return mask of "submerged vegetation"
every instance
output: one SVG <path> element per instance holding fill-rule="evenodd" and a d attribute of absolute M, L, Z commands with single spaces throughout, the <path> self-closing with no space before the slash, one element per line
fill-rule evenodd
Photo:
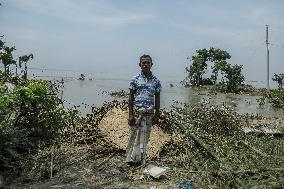
<path fill-rule="evenodd" d="M 269 134 L 260 135 L 258 134 L 245 134 L 242 129 L 244 127 L 253 127 L 250 120 L 258 121 L 256 117 L 247 118 L 239 115 L 226 106 L 219 106 L 207 104 L 202 104 L 197 107 L 190 107 L 186 105 L 178 107 L 174 107 L 167 115 L 171 121 L 171 126 L 173 132 L 179 139 L 168 144 L 162 149 L 164 160 L 176 167 L 181 168 L 185 179 L 189 180 L 196 188 L 280 188 L 284 186 L 283 178 L 284 174 L 284 155 L 283 146 L 284 148 L 283 138 L 274 137 Z"/>
<path fill-rule="evenodd" d="M 128 97 L 129 96 L 129 92 L 126 91 L 122 89 L 121 90 L 109 92 L 110 96 L 121 97 Z"/>
<path fill-rule="evenodd" d="M 259 99 L 258 100 L 260 106 L 263 106 L 265 103 L 266 102 L 270 103 L 273 107 L 278 108 L 284 109 L 284 89 L 272 89 L 268 91 L 266 89 L 263 93 L 263 96 Z"/>
<path fill-rule="evenodd" d="M 191 86 L 213 85 L 217 84 L 216 90 L 227 93 L 238 93 L 242 91 L 243 82 L 245 78 L 242 73 L 242 65 L 233 65 L 228 63 L 227 60 L 231 58 L 230 54 L 224 50 L 218 49 L 212 47 L 209 49 L 202 49 L 196 50 L 197 54 L 192 56 L 192 63 L 189 68 L 185 67 L 188 74 L 188 77 L 183 81 L 186 86 L 193 85 Z M 214 64 L 211 66 L 212 70 L 212 74 L 210 78 L 203 78 L 203 75 L 207 72 L 208 62 Z M 221 82 L 217 83 L 217 79 L 220 72 L 221 76 Z"/>
<path fill-rule="evenodd" d="M 274 74 L 272 80 L 277 82 L 278 84 L 278 89 L 264 90 L 262 90 L 262 96 L 259 100 L 258 98 L 258 102 L 261 108 L 266 102 L 267 102 L 273 106 L 273 107 L 278 108 L 284 109 L 284 90 L 282 87 L 284 76 L 283 74 Z"/>
<path fill-rule="evenodd" d="M 86 79 L 84 78 L 86 78 L 84 74 L 80 74 L 80 78 L 79 76 L 78 80 L 82 80 L 82 81 Z"/>
<path fill-rule="evenodd" d="M 272 80 L 277 82 L 278 84 L 278 88 L 281 89 L 283 88 L 284 78 L 284 74 L 274 74 L 272 78 Z"/>

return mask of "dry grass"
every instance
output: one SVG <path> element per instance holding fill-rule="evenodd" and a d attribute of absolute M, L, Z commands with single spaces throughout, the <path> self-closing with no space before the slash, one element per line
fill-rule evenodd
<path fill-rule="evenodd" d="M 126 149 L 127 144 L 128 140 L 128 136 L 129 132 L 127 120 L 128 116 L 128 112 L 123 110 L 119 108 L 113 108 L 112 110 L 108 111 L 106 115 L 101 121 L 99 125 L 99 127 L 106 136 L 107 139 L 116 146 L 121 149 Z M 158 127 L 154 126 L 152 129 L 149 143 L 147 149 L 147 153 L 148 157 L 152 158 L 153 157 L 158 156 L 160 148 L 167 142 L 171 140 L 171 136 L 165 133 Z"/>

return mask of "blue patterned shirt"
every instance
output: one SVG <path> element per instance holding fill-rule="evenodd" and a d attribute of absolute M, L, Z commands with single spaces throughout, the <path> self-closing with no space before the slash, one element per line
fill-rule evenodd
<path fill-rule="evenodd" d="M 154 102 L 155 94 L 161 91 L 161 86 L 160 82 L 158 78 L 152 74 L 148 80 L 145 75 L 142 73 L 140 73 L 137 75 L 131 80 L 129 89 L 131 89 L 135 92 L 134 99 L 134 106 L 139 108 L 141 107 L 146 108 L 150 108 L 150 107 L 154 108 Z"/>

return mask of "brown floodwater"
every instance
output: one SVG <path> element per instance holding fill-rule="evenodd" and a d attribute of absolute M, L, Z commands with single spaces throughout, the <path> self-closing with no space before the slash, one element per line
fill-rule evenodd
<path fill-rule="evenodd" d="M 224 94 L 220 93 L 212 95 L 210 95 L 206 89 L 200 89 L 186 88 L 182 86 L 177 82 L 162 82 L 161 103 L 161 108 L 170 108 L 172 104 L 176 101 L 183 103 L 188 103 L 192 105 L 198 104 L 203 101 L 209 101 L 216 104 L 225 104 L 233 107 L 238 113 L 243 114 L 249 113 L 250 114 L 258 114 L 264 116 L 273 117 L 275 116 L 280 117 L 284 117 L 284 111 L 280 109 L 274 108 L 267 104 L 263 108 L 259 107 L 257 100 L 261 96 L 256 96 L 232 94 Z M 124 79 L 118 79 L 98 78 L 91 80 L 87 79 L 82 81 L 75 78 L 65 79 L 64 87 L 62 93 L 62 98 L 67 101 L 65 104 L 67 107 L 71 107 L 75 105 L 81 105 L 77 108 L 84 114 L 91 112 L 91 107 L 87 105 L 101 106 L 105 101 L 111 101 L 115 99 L 122 100 L 128 98 L 117 97 L 113 97 L 108 94 L 108 92 L 122 90 L 128 91 L 128 85 L 129 81 Z M 172 84 L 173 86 L 169 85 Z"/>

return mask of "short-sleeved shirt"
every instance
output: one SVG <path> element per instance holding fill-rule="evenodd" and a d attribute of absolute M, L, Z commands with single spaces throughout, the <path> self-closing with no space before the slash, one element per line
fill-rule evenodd
<path fill-rule="evenodd" d="M 142 73 L 137 74 L 139 75 L 133 76 L 135 77 L 131 80 L 129 89 L 133 90 L 135 92 L 134 99 L 134 106 L 138 108 L 147 108 L 154 107 L 154 104 L 155 94 L 160 92 L 161 90 L 161 86 L 160 82 L 158 78 L 152 74 L 147 80 L 147 77 Z"/>

